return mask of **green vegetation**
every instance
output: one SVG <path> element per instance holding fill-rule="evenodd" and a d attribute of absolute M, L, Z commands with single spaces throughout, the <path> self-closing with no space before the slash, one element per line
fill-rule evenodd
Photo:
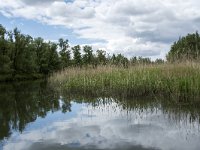
<path fill-rule="evenodd" d="M 50 80 L 56 87 L 64 89 L 68 91 L 90 92 L 93 93 L 110 93 L 114 92 L 130 96 L 137 95 L 152 95 L 156 94 L 173 96 L 177 99 L 186 100 L 191 96 L 194 98 L 199 96 L 200 92 L 200 71 L 198 62 L 200 47 L 200 38 L 198 33 L 193 34 L 189 34 L 185 37 L 183 37 L 173 44 L 167 56 L 168 62 L 164 62 L 161 58 L 154 61 L 148 58 L 138 57 L 127 58 L 121 54 L 114 54 L 111 56 L 103 50 L 97 50 L 95 54 L 93 48 L 87 45 L 82 47 L 78 45 L 71 48 L 67 40 L 59 39 L 58 43 L 52 42 L 46 42 L 41 38 L 35 38 L 35 39 L 28 35 L 21 34 L 19 30 L 16 28 L 12 31 L 8 31 L 2 26 L 0 26 L 0 81 L 15 80 L 36 79 L 44 77 L 52 73 Z M 186 59 L 188 63 L 183 63 Z"/>
<path fill-rule="evenodd" d="M 109 94 L 114 93 L 127 96 L 128 97 L 136 96 L 157 95 L 167 96 L 175 98 L 178 101 L 183 101 L 187 102 L 190 98 L 197 99 L 200 94 L 200 68 L 199 64 L 193 63 L 186 64 L 181 64 L 171 65 L 173 64 L 157 65 L 142 66 L 129 67 L 128 69 L 121 67 L 115 67 L 111 66 L 99 67 L 95 69 L 81 69 L 75 68 L 66 70 L 62 72 L 54 74 L 50 79 L 51 83 L 55 86 L 65 90 L 69 92 L 90 93 L 96 94 L 97 93 L 101 93 L 102 95 L 107 93 Z"/>
<path fill-rule="evenodd" d="M 55 43 L 49 42 L 44 42 L 43 38 L 39 38 L 33 39 L 31 36 L 27 35 L 21 34 L 19 30 L 16 28 L 12 31 L 6 31 L 6 30 L 1 24 L 0 27 L 0 81 L 10 80 L 14 80 L 31 79 L 40 78 L 47 74 L 56 70 L 59 68 L 59 61 L 57 51 L 57 46 Z"/>
<path fill-rule="evenodd" d="M 8 31 L 0 24 L 0 81 L 15 80 L 35 79 L 43 77 L 48 75 L 56 71 L 66 69 L 64 68 L 79 67 L 91 67 L 95 68 L 99 65 L 113 65 L 127 67 L 131 64 L 140 64 L 159 63 L 163 63 L 163 61 L 158 60 L 155 62 L 151 62 L 150 58 L 134 57 L 129 60 L 121 54 L 114 54 L 111 56 L 103 50 L 97 50 L 95 54 L 92 47 L 87 45 L 82 47 L 79 45 L 73 46 L 75 47 L 70 47 L 68 40 L 60 39 L 56 42 L 47 42 L 40 37 L 36 38 L 33 38 L 29 35 L 22 34 L 16 27 L 13 31 Z M 80 52 L 83 51 L 83 53 Z"/>
<path fill-rule="evenodd" d="M 176 101 L 177 102 L 188 102 L 192 99 L 196 101 L 200 95 L 200 66 L 198 61 L 199 57 L 200 47 L 200 38 L 197 32 L 194 34 L 189 34 L 185 37 L 181 38 L 173 44 L 167 56 L 168 63 L 158 58 L 154 63 L 149 58 L 135 57 L 128 59 L 121 54 L 113 55 L 110 59 L 109 63 L 107 63 L 107 57 L 102 56 L 106 56 L 101 50 L 97 52 L 98 64 L 101 65 L 94 69 L 89 68 L 85 68 L 79 69 L 80 68 L 67 69 L 59 73 L 54 74 L 50 79 L 51 83 L 62 89 L 65 89 L 66 91 L 84 93 L 99 93 L 104 94 L 108 93 L 112 95 L 111 93 L 115 93 L 129 97 L 136 96 L 156 95 L 167 96 Z"/>
<path fill-rule="evenodd" d="M 167 56 L 167 60 L 170 62 L 185 61 L 185 60 L 194 61 L 198 61 L 200 57 L 199 55 L 200 53 L 200 37 L 198 33 L 199 32 L 197 32 L 193 34 L 189 34 L 185 37 L 179 38 L 179 40 L 172 45 L 171 48 L 171 49 Z"/>

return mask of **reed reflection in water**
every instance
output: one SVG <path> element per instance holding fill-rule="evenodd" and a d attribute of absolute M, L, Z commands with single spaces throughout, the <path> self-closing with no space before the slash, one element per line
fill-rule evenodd
<path fill-rule="evenodd" d="M 173 149 L 180 150 L 184 149 L 199 150 L 200 146 L 199 117 L 200 116 L 199 103 L 186 104 L 178 105 L 163 99 L 145 98 L 138 98 L 126 99 L 118 97 L 98 97 L 87 95 L 69 95 L 63 92 L 61 96 L 47 85 L 45 82 L 35 82 L 33 83 L 24 83 L 11 85 L 1 86 L 0 98 L 0 127 L 1 149 L 8 150 L 30 150 L 37 149 L 39 150 L 52 149 L 125 149 L 152 150 L 157 149 Z"/>

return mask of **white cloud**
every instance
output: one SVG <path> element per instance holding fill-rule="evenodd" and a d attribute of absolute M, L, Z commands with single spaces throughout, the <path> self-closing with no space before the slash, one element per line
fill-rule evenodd
<path fill-rule="evenodd" d="M 17 1 L 9 0 L 0 0 L 0 12 L 7 17 L 22 17 L 28 19 L 36 20 L 51 25 L 62 25 L 73 30 L 81 38 L 101 40 L 106 42 L 101 43 L 100 46 L 105 45 L 103 47 L 107 49 L 109 53 L 118 52 L 118 51 L 127 55 L 140 55 L 154 57 L 164 57 L 172 42 L 178 39 L 179 36 L 182 36 L 190 32 L 194 32 L 200 29 L 200 15 L 199 10 L 200 6 L 200 2 L 196 0 L 185 1 L 179 0 L 175 1 L 171 0 L 106 0 L 74 0 L 69 2 L 62 0 L 46 0 L 42 1 L 36 0 L 21 0 Z"/>
<path fill-rule="evenodd" d="M 178 121 L 173 119 L 173 115 L 168 117 L 167 113 L 157 108 L 148 107 L 143 109 L 138 108 L 130 110 L 126 110 L 112 99 L 99 99 L 97 108 L 90 104 L 83 104 L 78 106 L 81 107 L 77 110 L 78 104 L 73 103 L 76 109 L 72 110 L 76 115 L 72 116 L 72 117 L 60 120 L 57 118 L 49 124 L 42 125 L 41 127 L 29 130 L 17 136 L 11 136 L 5 144 L 3 148 L 5 150 L 16 150 L 55 149 L 71 149 L 75 148 L 90 149 L 109 149 L 113 150 L 118 149 L 130 149 L 153 150 L 160 149 L 169 150 L 173 149 L 180 150 L 189 150 L 187 149 L 196 150 L 200 145 L 199 141 L 200 135 L 196 134 L 199 130 L 198 121 L 191 123 L 187 117 L 187 115 Z"/>

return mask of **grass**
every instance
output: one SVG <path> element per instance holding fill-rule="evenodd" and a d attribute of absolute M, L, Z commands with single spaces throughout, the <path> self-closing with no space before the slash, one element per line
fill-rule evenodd
<path fill-rule="evenodd" d="M 200 95 L 200 64 L 196 63 L 189 62 L 187 63 L 173 64 L 151 65 L 143 65 L 133 66 L 128 68 L 124 68 L 109 66 L 99 67 L 95 69 L 81 68 L 75 68 L 67 69 L 61 72 L 53 74 L 50 78 L 50 83 L 54 86 L 69 92 L 90 93 L 110 94 L 112 93 L 119 94 L 131 97 L 132 96 L 138 96 L 157 95 L 168 96 L 173 98 L 177 101 L 181 101 L 188 102 L 189 99 L 198 99 Z"/>

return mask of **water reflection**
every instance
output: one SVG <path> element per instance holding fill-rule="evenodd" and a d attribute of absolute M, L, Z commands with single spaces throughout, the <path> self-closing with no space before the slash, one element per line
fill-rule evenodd
<path fill-rule="evenodd" d="M 76 95 L 62 94 L 62 97 L 54 91 L 43 82 L 27 83 L 7 85 L 0 85 L 0 136 L 1 140 L 0 149 L 7 150 L 49 150 L 53 149 L 64 150 L 94 149 L 111 149 L 116 150 L 120 149 L 153 150 L 161 149 L 168 150 L 174 149 L 177 150 L 200 150 L 200 145 L 199 119 L 200 113 L 198 100 L 191 104 L 174 104 L 168 100 L 151 98 L 129 99 L 121 97 L 104 98 L 87 95 Z"/>
<path fill-rule="evenodd" d="M 24 82 L 20 83 L 6 84 L 1 84 L 0 87 L 0 140 L 1 140 L 6 137 L 8 138 L 11 134 L 13 130 L 17 130 L 21 132 L 23 131 L 27 123 L 32 122 L 34 122 L 37 118 L 38 117 L 45 117 L 48 111 L 53 111 L 51 112 L 57 111 L 61 109 L 58 101 L 59 97 L 58 95 L 54 93 L 51 89 L 46 87 L 46 83 L 44 82 Z M 65 108 L 67 104 L 66 104 L 61 107 L 63 107 L 63 111 L 67 111 L 66 108 Z"/>

